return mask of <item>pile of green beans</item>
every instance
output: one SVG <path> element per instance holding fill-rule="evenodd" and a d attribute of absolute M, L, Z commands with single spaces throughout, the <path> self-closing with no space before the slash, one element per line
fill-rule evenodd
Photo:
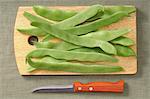
<path fill-rule="evenodd" d="M 104 8 L 103 6 L 99 5 L 95 5 L 91 6 L 88 8 L 79 12 L 79 13 L 67 19 L 55 24 L 58 28 L 62 28 L 62 29 L 66 28 L 65 29 L 76 26 L 77 25 L 84 22 L 88 19 L 94 16 L 99 12 L 103 12 Z"/>
<path fill-rule="evenodd" d="M 119 21 L 125 17 L 130 17 L 129 15 L 136 11 L 135 7 L 131 6 L 103 6 L 98 4 L 96 5 L 92 5 L 87 8 L 80 11 L 69 10 L 51 9 L 41 6 L 33 6 L 33 9 L 37 15 L 34 15 L 24 11 L 24 16 L 30 21 L 31 25 L 30 27 L 26 27 L 18 28 L 17 30 L 22 33 L 26 35 L 36 36 L 42 38 L 42 40 L 38 42 L 34 42 L 34 46 L 38 48 L 28 53 L 26 57 L 26 62 L 28 66 L 27 72 L 32 72 L 33 70 L 40 69 L 54 71 L 60 71 L 80 73 L 104 73 L 119 72 L 125 70 L 120 66 L 115 66 L 109 65 L 104 63 L 118 62 L 119 61 L 115 56 L 125 57 L 134 56 L 136 55 L 134 51 L 129 47 L 135 44 L 133 40 L 129 38 L 124 36 L 124 35 L 132 31 L 130 28 L 122 28 L 111 30 L 102 30 L 101 28 L 109 25 Z M 60 39 L 60 42 L 53 42 L 54 38 Z M 102 62 L 103 64 L 98 64 L 95 62 Z"/>
<path fill-rule="evenodd" d="M 65 41 L 79 46 L 89 47 L 91 48 L 95 47 L 99 47 L 104 51 L 107 53 L 112 54 L 116 54 L 116 51 L 113 45 L 108 42 L 100 40 L 98 40 L 87 38 L 82 38 L 75 35 L 73 35 L 64 31 L 60 29 L 55 27 L 48 24 L 39 23 L 37 22 L 33 22 L 32 25 L 35 26 L 39 27 L 40 28 L 44 31 L 52 35 Z"/>

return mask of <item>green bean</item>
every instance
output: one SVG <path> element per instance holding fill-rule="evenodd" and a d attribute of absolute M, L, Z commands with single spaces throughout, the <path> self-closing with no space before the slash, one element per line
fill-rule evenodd
<path fill-rule="evenodd" d="M 55 43 L 51 42 L 35 42 L 35 44 L 33 44 L 37 47 L 35 48 L 42 48 L 55 49 L 67 51 L 71 51 L 82 52 L 91 52 L 104 53 L 101 49 L 97 48 L 88 48 L 75 45 L 70 43 L 64 42 Z"/>
<path fill-rule="evenodd" d="M 85 38 L 89 38 L 94 39 L 106 41 L 110 41 L 125 34 L 131 31 L 131 29 L 127 28 L 119 28 L 121 29 L 111 30 L 102 30 L 94 32 L 92 32 L 82 36 L 81 37 Z"/>
<path fill-rule="evenodd" d="M 91 22 L 101 18 L 103 16 L 104 12 L 105 11 L 99 11 L 96 15 L 92 17 L 85 21 L 87 22 Z"/>
<path fill-rule="evenodd" d="M 35 42 L 35 44 L 33 44 L 37 47 L 35 48 L 48 48 L 53 49 L 66 50 L 66 51 L 68 50 L 77 49 L 75 48 L 79 48 L 82 46 L 79 46 L 66 42 L 63 41 L 58 43 L 50 42 L 51 41 L 46 41 L 44 42 Z"/>
<path fill-rule="evenodd" d="M 116 44 L 122 45 L 125 46 L 130 46 L 135 44 L 133 40 L 129 38 L 125 37 L 119 37 L 115 39 L 110 41 L 111 43 Z"/>
<path fill-rule="evenodd" d="M 111 15 L 119 11 L 124 11 L 122 12 L 128 13 L 128 15 L 136 11 L 136 8 L 133 6 L 104 6 L 104 14 L 101 16 L 99 17 L 104 18 L 109 17 Z"/>
<path fill-rule="evenodd" d="M 85 61 L 89 61 L 93 62 L 98 61 L 104 61 L 115 62 L 119 61 L 117 59 L 109 55 L 104 54 L 100 53 L 96 53 L 84 52 L 79 52 L 69 51 L 65 51 L 54 49 L 39 48 L 39 49 L 34 50 L 29 53 L 26 58 L 26 59 L 31 58 L 41 58 L 47 56 L 48 56 L 58 59 L 70 60 Z"/>
<path fill-rule="evenodd" d="M 137 9 L 133 6 L 104 6 L 105 11 L 104 14 L 105 15 L 110 15 L 118 11 L 123 11 L 129 14 L 135 12 L 136 10 Z"/>
<path fill-rule="evenodd" d="M 45 19 L 39 17 L 31 14 L 27 12 L 23 12 L 25 13 L 23 14 L 25 18 L 26 17 L 29 21 L 33 22 L 37 21 L 36 22 L 46 23 L 53 24 L 54 22 L 49 21 Z"/>
<path fill-rule="evenodd" d="M 45 32 L 44 32 L 40 29 L 36 27 L 34 27 L 30 26 L 32 27 L 21 28 L 17 28 L 18 31 L 22 33 L 28 35 L 39 36 L 43 37 L 41 36 L 45 36 L 45 39 L 44 37 L 43 41 L 47 41 L 53 38 L 55 38 L 55 37 Z"/>
<path fill-rule="evenodd" d="M 36 13 L 37 14 L 41 16 L 50 20 L 57 21 L 61 21 L 71 17 L 75 15 L 76 13 L 77 15 L 77 12 L 72 10 L 71 12 L 71 10 L 67 11 L 68 10 L 53 9 L 52 8 L 50 9 L 46 7 L 42 6 L 33 6 L 33 9 Z"/>
<path fill-rule="evenodd" d="M 65 50 L 70 50 L 82 47 L 71 43 L 66 42 L 62 41 L 64 42 L 60 42 L 56 47 L 55 45 L 54 49 Z"/>
<path fill-rule="evenodd" d="M 104 7 L 100 5 L 95 5 L 91 6 L 88 8 L 81 11 L 75 15 L 69 18 L 55 24 L 53 24 L 59 28 L 65 29 L 76 26 L 77 25 L 84 22 L 88 19 L 96 15 L 97 13 L 102 11 L 103 13 L 104 8 L 103 10 Z"/>
<path fill-rule="evenodd" d="M 65 62 L 65 60 L 58 60 L 51 57 L 45 57 L 41 59 L 41 62 L 50 62 L 48 61 L 53 62 L 55 63 L 58 62 L 60 63 L 61 62 Z M 30 72 L 31 72 L 37 69 L 38 68 L 35 68 L 29 65 L 27 68 L 27 71 Z"/>
<path fill-rule="evenodd" d="M 36 47 L 37 48 L 55 48 L 53 47 L 58 46 L 58 43 L 55 43 L 47 41 L 48 42 L 34 42 L 34 44 Z"/>
<path fill-rule="evenodd" d="M 61 63 L 62 62 L 66 62 L 66 60 L 62 60 L 61 58 L 61 60 L 55 59 L 56 58 L 45 56 L 47 57 L 42 58 L 41 61 L 44 62 L 50 62 L 48 61 L 56 63 L 57 62 Z"/>
<path fill-rule="evenodd" d="M 75 45 L 70 43 L 64 42 L 55 43 L 51 42 L 35 42 L 35 44 L 33 44 L 37 47 L 35 48 L 44 48 L 55 49 L 67 51 L 71 51 L 84 52 L 93 52 L 104 53 L 101 49 L 97 48 L 88 48 Z"/>
<path fill-rule="evenodd" d="M 27 12 L 24 12 L 24 15 L 29 21 L 34 22 L 34 21 L 44 23 L 52 24 L 55 23 L 44 19 L 31 14 Z M 39 35 L 41 33 L 39 32 L 44 33 L 46 32 L 43 32 L 37 28 L 32 29 L 28 28 L 30 29 L 26 28 L 28 29 L 17 29 L 20 31 L 27 31 L 29 35 L 30 34 L 36 35 L 34 34 L 36 34 L 35 31 L 38 32 Z"/>
<path fill-rule="evenodd" d="M 120 20 L 124 17 L 128 15 L 127 13 L 123 12 L 117 12 L 113 14 L 108 17 L 100 19 L 97 20 L 86 24 L 70 28 L 71 29 L 67 29 L 64 31 L 68 31 L 67 32 L 72 34 L 79 35 L 85 34 L 89 32 L 94 31 L 104 26 L 106 26 L 116 22 Z"/>
<path fill-rule="evenodd" d="M 56 58 L 45 56 L 47 57 L 42 58 L 41 61 L 44 62 L 50 62 L 48 61 L 56 63 L 57 62 L 61 63 L 62 62 L 66 62 L 66 60 L 62 60 L 61 58 L 61 60 L 55 59 Z"/>
<path fill-rule="evenodd" d="M 94 19 L 105 18 L 119 11 L 122 11 L 126 13 L 130 14 L 136 11 L 136 8 L 133 6 L 104 6 L 104 13 L 103 14 L 99 13 L 95 16 L 92 18 L 91 17 L 92 22 Z M 91 21 L 89 20 L 91 19 L 87 20 L 87 21 Z"/>
<path fill-rule="evenodd" d="M 136 11 L 136 8 L 133 6 L 104 6 L 104 10 L 105 8 L 103 16 L 101 16 L 101 18 L 105 18 L 108 17 L 113 14 L 119 11 L 124 11 L 122 12 L 128 13 L 128 15 Z"/>
<path fill-rule="evenodd" d="M 97 48 L 91 48 L 81 47 L 79 48 L 78 48 L 70 50 L 69 51 L 82 52 L 93 52 L 100 53 L 104 53 L 101 49 Z"/>
<path fill-rule="evenodd" d="M 55 49 L 68 51 L 76 49 L 77 50 L 85 50 L 81 48 L 83 48 L 83 47 L 76 45 L 66 42 L 63 41 L 58 43 L 55 43 L 48 41 L 44 42 L 35 42 L 35 44 L 33 44 L 37 47 L 35 48 L 44 48 Z M 97 48 L 100 50 L 102 49 Z M 96 48 L 91 48 L 93 49 L 94 49 Z M 86 48 L 89 49 L 90 49 L 90 48 Z"/>
<path fill-rule="evenodd" d="M 67 31 L 60 30 L 60 29 L 50 25 L 50 24 L 39 23 L 37 22 L 33 22 L 32 25 L 35 26 L 39 27 L 40 28 L 44 31 L 51 34 L 52 35 L 65 41 L 76 45 L 87 47 L 92 47 L 90 48 L 95 47 L 99 47 L 105 52 L 111 54 L 116 54 L 116 49 L 109 43 L 105 41 L 90 39 L 78 37 L 79 36 L 73 35 L 72 34 L 65 32 Z"/>
<path fill-rule="evenodd" d="M 50 62 L 41 62 L 35 61 L 37 62 L 32 61 L 29 57 L 28 62 L 28 64 L 35 68 L 40 69 L 42 69 L 54 71 L 64 71 L 69 72 L 84 73 L 105 73 L 118 72 L 123 71 L 123 68 L 120 66 L 103 65 L 87 65 L 79 63 L 61 62 L 63 63 L 56 62 L 58 63 Z"/>
<path fill-rule="evenodd" d="M 29 65 L 27 67 L 27 72 L 32 72 L 33 71 L 37 69 Z"/>
<path fill-rule="evenodd" d="M 131 49 L 131 48 L 124 46 L 118 45 L 114 45 L 117 51 L 117 55 L 120 56 L 126 57 L 131 56 L 135 56 L 135 54 L 134 50 Z"/>
<path fill-rule="evenodd" d="M 18 28 L 17 30 L 20 32 L 24 34 L 36 36 L 44 36 L 48 34 L 44 32 L 40 29 L 36 27 L 28 27 L 26 28 Z"/>

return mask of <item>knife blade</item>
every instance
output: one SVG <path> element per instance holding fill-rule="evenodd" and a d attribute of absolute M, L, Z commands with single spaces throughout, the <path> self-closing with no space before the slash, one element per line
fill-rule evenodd
<path fill-rule="evenodd" d="M 32 92 L 44 93 L 49 92 L 47 93 L 51 92 L 49 93 L 58 92 L 74 92 L 74 90 L 73 85 L 64 86 L 60 85 L 56 85 L 58 86 L 51 86 L 43 87 L 35 88 Z"/>
<path fill-rule="evenodd" d="M 116 92 L 120 93 L 124 91 L 124 80 L 121 80 L 117 82 L 91 82 L 84 84 L 80 82 L 74 82 L 73 85 L 63 86 L 52 86 L 42 87 L 36 88 L 31 92 L 36 93 L 50 93 L 63 92 L 61 93 L 68 92 L 73 92 L 71 93 L 76 92 L 114 92 L 118 93 Z"/>

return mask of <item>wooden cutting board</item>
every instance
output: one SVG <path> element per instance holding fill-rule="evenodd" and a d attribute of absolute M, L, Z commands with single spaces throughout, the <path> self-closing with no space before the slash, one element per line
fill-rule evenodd
<path fill-rule="evenodd" d="M 16 18 L 15 26 L 14 31 L 14 47 L 16 59 L 17 66 L 20 74 L 23 75 L 101 75 L 118 74 L 135 74 L 137 71 L 137 58 L 135 57 L 117 57 L 119 60 L 119 62 L 115 63 L 108 63 L 106 64 L 117 65 L 121 66 L 125 69 L 124 70 L 123 72 L 109 73 L 91 73 L 87 74 L 81 73 L 75 73 L 59 71 L 55 71 L 41 70 L 36 70 L 30 73 L 27 72 L 27 66 L 25 62 L 25 58 L 27 54 L 35 48 L 34 46 L 28 44 L 28 37 L 30 36 L 22 34 L 16 30 L 18 26 L 19 27 L 26 27 L 30 26 L 30 22 L 23 16 L 24 11 L 31 12 L 29 13 L 35 14 L 31 7 L 19 7 Z M 131 32 L 126 35 L 124 35 L 134 40 L 135 42 L 136 43 L 136 13 L 132 13 L 130 17 L 126 17 L 118 22 L 102 28 L 107 30 L 120 28 L 123 27 L 129 27 L 133 30 Z M 49 8 L 56 8 L 66 10 L 78 10 L 86 8 L 86 6 L 54 6 Z M 136 44 L 135 45 L 131 47 L 136 53 Z"/>

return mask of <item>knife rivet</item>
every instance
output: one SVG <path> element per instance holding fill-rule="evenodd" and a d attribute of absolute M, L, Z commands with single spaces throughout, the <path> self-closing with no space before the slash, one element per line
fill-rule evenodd
<path fill-rule="evenodd" d="M 93 89 L 93 87 L 89 87 L 89 90 L 92 91 Z"/>
<path fill-rule="evenodd" d="M 78 87 L 78 90 L 82 90 L 82 87 Z"/>

